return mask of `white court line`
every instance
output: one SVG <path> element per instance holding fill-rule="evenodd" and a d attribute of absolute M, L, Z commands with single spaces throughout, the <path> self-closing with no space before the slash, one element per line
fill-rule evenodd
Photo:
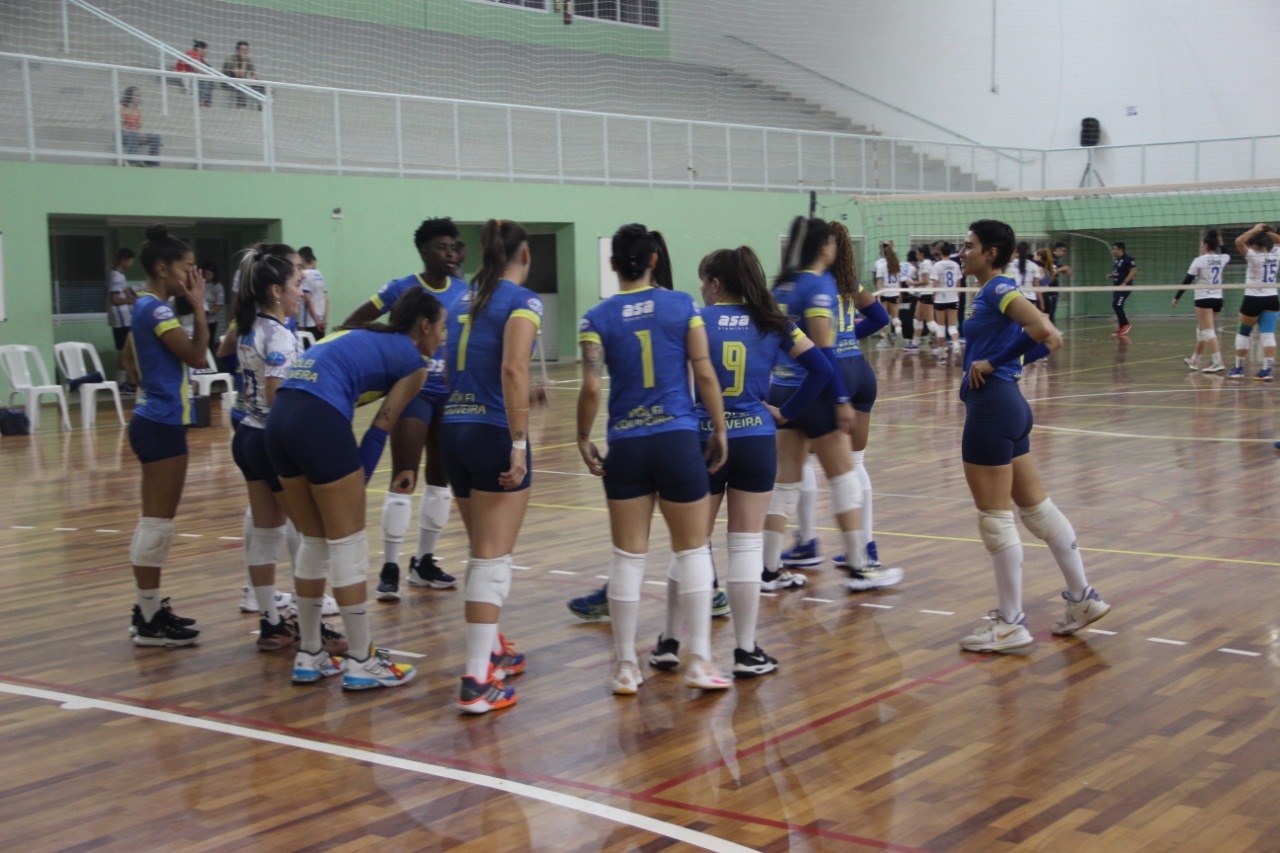
<path fill-rule="evenodd" d="M 242 537 L 238 536 L 220 536 L 217 538 L 221 540 L 234 541 L 242 541 Z"/>
<path fill-rule="evenodd" d="M 549 570 L 548 573 L 553 574 L 572 576 L 577 575 L 577 572 L 561 570 Z"/>
<path fill-rule="evenodd" d="M 586 477 L 599 479 L 596 475 L 588 473 L 569 472 L 546 469 L 532 469 L 533 473 L 582 477 Z"/>
<path fill-rule="evenodd" d="M 663 587 L 667 586 L 667 582 L 665 581 L 647 580 L 643 582 L 647 585 L 654 585 Z"/>
<path fill-rule="evenodd" d="M 59 702 L 64 710 L 95 709 L 270 743 L 464 783 L 534 800 L 601 818 L 718 853 L 752 853 L 751 848 L 679 825 L 651 818 L 611 806 L 539 787 L 476 773 L 371 751 L 308 740 L 304 738 L 172 713 L 64 693 L 0 682 L 0 692 Z"/>
<path fill-rule="evenodd" d="M 1274 439 L 1256 439 L 1221 437 L 1180 436 L 1170 435 L 1135 434 L 1063 427 L 1036 424 L 1034 428 L 1043 431 L 1115 438 L 1152 439 L 1159 440 L 1257 444 L 1272 443 Z"/>
<path fill-rule="evenodd" d="M 830 599 L 821 598 L 813 597 L 804 597 L 800 600 L 809 601 L 819 603 L 833 603 L 834 600 Z"/>
<path fill-rule="evenodd" d="M 893 605 L 889 605 L 874 603 L 865 602 L 860 604 L 860 606 L 869 608 L 880 609 L 892 609 L 895 607 Z"/>
<path fill-rule="evenodd" d="M 182 538 L 202 538 L 204 534 L 188 533 L 179 533 L 178 536 Z"/>
<path fill-rule="evenodd" d="M 1102 629 L 1090 628 L 1086 630 L 1090 633 L 1098 634 L 1108 636 L 1115 636 L 1117 632 Z"/>
<path fill-rule="evenodd" d="M 113 534 L 120 533 L 120 530 L 112 529 L 98 529 L 93 532 L 104 534 Z"/>
<path fill-rule="evenodd" d="M 1224 647 L 1217 650 L 1220 652 L 1251 657 L 1260 657 L 1261 653 Z"/>
<path fill-rule="evenodd" d="M 956 614 L 952 611 L 942 611 L 938 610 L 922 609 L 919 613 L 944 616 L 951 616 Z"/>
<path fill-rule="evenodd" d="M 53 532 L 75 532 L 79 530 L 79 528 L 60 527 L 53 528 Z"/>
<path fill-rule="evenodd" d="M 22 530 L 31 530 L 36 529 L 32 526 L 18 525 L 11 525 L 11 529 Z"/>
<path fill-rule="evenodd" d="M 606 575 L 597 575 L 596 574 L 595 579 L 608 580 L 610 576 Z"/>
<path fill-rule="evenodd" d="M 425 654 L 415 653 L 396 649 L 384 648 L 383 650 L 392 655 L 419 659 L 427 657 Z"/>
<path fill-rule="evenodd" d="M 1148 641 L 1157 643 L 1181 646 L 1187 645 L 1186 641 L 1180 641 L 1162 638 L 1148 637 Z"/>

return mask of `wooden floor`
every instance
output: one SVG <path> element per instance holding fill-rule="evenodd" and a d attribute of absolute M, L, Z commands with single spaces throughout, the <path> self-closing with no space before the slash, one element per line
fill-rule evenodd
<path fill-rule="evenodd" d="M 1061 612 L 1060 579 L 1046 548 L 1026 534 L 1026 610 L 1038 643 L 1023 655 L 964 654 L 955 643 L 994 605 L 994 586 L 957 456 L 962 414 L 955 390 L 960 369 L 896 352 L 872 352 L 881 386 L 868 462 L 874 485 L 876 538 L 886 563 L 906 567 L 906 581 L 896 590 L 849 596 L 830 565 L 809 574 L 810 586 L 763 599 L 759 641 L 782 662 L 779 674 L 702 696 L 653 671 L 636 698 L 612 697 L 606 685 L 612 653 L 608 624 L 577 621 L 564 602 L 598 585 L 610 553 L 601 485 L 586 475 L 573 443 L 574 370 L 559 366 L 549 409 L 535 415 L 533 502 L 518 545 L 515 585 L 502 625 L 531 660 L 512 710 L 462 719 L 453 707 L 464 656 L 461 593 L 409 589 L 399 605 L 372 604 L 375 640 L 421 668 L 407 688 L 345 695 L 336 682 L 300 687 L 289 684 L 290 655 L 255 651 L 256 618 L 240 614 L 242 481 L 230 460 L 226 424 L 191 432 L 192 466 L 164 589 L 204 630 L 197 648 L 137 649 L 125 634 L 133 595 L 126 558 L 138 506 L 136 461 L 104 407 L 96 430 L 59 433 L 49 409 L 40 435 L 0 440 L 0 648 L 0 846 L 7 850 L 281 850 L 648 851 L 685 849 L 791 851 L 923 850 L 1280 851 L 1280 677 L 1280 612 L 1276 389 L 1189 373 L 1180 361 L 1194 337 L 1190 321 L 1138 323 L 1130 343 L 1117 343 L 1103 321 L 1068 326 L 1068 347 L 1022 383 L 1038 421 L 1032 448 L 1054 498 L 1075 524 L 1091 579 L 1115 610 L 1092 631 L 1061 640 L 1048 631 Z M 640 632 L 646 645 L 660 630 L 665 536 L 654 536 Z M 455 516 L 439 550 L 459 575 L 465 545 Z M 373 560 L 379 564 L 380 475 L 368 503 Z M 717 619 L 714 650 L 722 665 L 731 664 L 732 625 Z M 837 551 L 824 488 L 820 504 L 826 554 Z"/>

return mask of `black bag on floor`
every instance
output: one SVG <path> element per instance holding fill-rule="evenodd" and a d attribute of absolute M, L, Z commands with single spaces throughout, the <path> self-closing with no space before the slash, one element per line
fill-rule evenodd
<path fill-rule="evenodd" d="M 31 428 L 29 419 L 24 411 L 16 409 L 0 409 L 0 435 L 12 436 L 23 435 L 29 435 Z"/>

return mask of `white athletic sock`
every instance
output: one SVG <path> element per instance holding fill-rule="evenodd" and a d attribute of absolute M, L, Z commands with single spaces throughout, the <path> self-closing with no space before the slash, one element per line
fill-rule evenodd
<path fill-rule="evenodd" d="M 298 607 L 298 621 L 300 649 L 309 652 L 318 652 L 322 649 L 321 622 L 321 617 L 323 601 L 322 597 L 310 598 L 298 596 L 296 600 Z M 351 649 L 358 648 L 351 642 Z"/>
<path fill-rule="evenodd" d="M 503 654 L 505 651 L 502 641 L 500 629 L 494 632 L 492 650 L 492 654 Z"/>
<path fill-rule="evenodd" d="M 292 521 L 286 518 L 285 533 L 286 548 L 290 558 L 291 565 L 296 565 L 298 555 L 301 545 L 301 535 Z"/>
<path fill-rule="evenodd" d="M 1082 558 L 1078 548 L 1076 534 L 1069 521 L 1066 527 L 1052 539 L 1046 542 L 1063 576 L 1068 590 L 1074 599 L 1080 599 L 1088 585 Z"/>
<path fill-rule="evenodd" d="M 867 547 L 868 539 L 863 530 L 861 523 L 852 531 L 843 531 L 841 535 L 845 546 L 845 558 L 849 564 L 857 568 L 865 566 L 867 562 Z"/>
<path fill-rule="evenodd" d="M 766 529 L 763 533 L 763 559 L 764 567 L 774 572 L 779 570 L 781 563 L 781 556 L 784 546 L 784 534 Z"/>
<path fill-rule="evenodd" d="M 420 507 L 419 522 L 418 556 L 420 561 L 431 555 L 435 554 L 439 538 L 447 521 L 452 503 L 452 492 L 448 486 L 438 486 L 426 485 Z"/>
<path fill-rule="evenodd" d="M 242 541 L 247 554 L 252 540 L 254 527 L 254 519 L 252 514 L 252 510 L 247 508 L 242 519 Z"/>
<path fill-rule="evenodd" d="M 382 517 L 384 562 L 398 564 L 400 551 L 410 519 L 412 507 L 412 496 L 403 494 L 389 492 L 385 497 Z"/>
<path fill-rule="evenodd" d="M 761 584 L 760 577 L 761 553 L 758 539 L 752 534 L 740 534 L 730 533 L 729 564 L 726 587 L 732 613 L 732 622 L 737 647 L 751 653 L 755 649 Z M 739 581 L 734 578 L 753 576 L 754 581 Z M 741 537 L 741 541 L 735 541 L 735 537 Z"/>
<path fill-rule="evenodd" d="M 662 636 L 667 639 L 679 639 L 681 626 L 679 592 L 679 583 L 676 578 L 677 566 L 677 560 L 673 553 L 669 562 L 666 574 L 667 585 L 666 592 L 666 616 Z"/>
<path fill-rule="evenodd" d="M 867 543 L 873 541 L 873 509 L 872 486 L 869 475 L 864 464 L 865 451 L 853 451 L 854 472 L 857 476 L 861 485 L 863 500 L 861 511 L 861 532 Z M 865 562 L 869 559 L 864 546 L 864 552 L 858 555 L 860 560 Z"/>
<path fill-rule="evenodd" d="M 485 683 L 489 680 L 490 655 L 498 634 L 497 624 L 467 622 L 466 629 L 467 661 L 465 674 L 480 683 Z"/>
<path fill-rule="evenodd" d="M 802 470 L 800 497 L 797 510 L 797 516 L 798 534 L 802 545 L 816 538 L 815 523 L 815 514 L 817 483 L 815 470 L 816 456 L 810 455 L 807 462 Z"/>
<path fill-rule="evenodd" d="M 258 604 L 261 616 L 267 620 L 270 625 L 279 624 L 280 618 L 275 600 L 275 586 L 254 586 L 253 591 Z"/>
<path fill-rule="evenodd" d="M 704 547 L 676 553 L 681 579 L 679 596 L 685 624 L 689 629 L 688 645 L 691 654 L 709 661 L 711 657 L 711 618 L 710 610 L 713 594 L 711 586 L 713 574 L 708 548 Z"/>
<path fill-rule="evenodd" d="M 1268 370 L 1273 368 L 1274 362 L 1274 357 L 1264 357 L 1263 362 L 1263 368 Z"/>
<path fill-rule="evenodd" d="M 370 632 L 368 620 L 367 603 L 363 603 L 356 605 L 343 605 L 339 606 L 350 649 L 349 655 L 358 660 L 364 660 L 368 658 L 371 645 Z M 317 623 L 316 631 L 318 635 L 320 629 Z"/>
<path fill-rule="evenodd" d="M 140 609 L 144 622 L 149 622 L 153 619 L 160 608 L 161 597 L 159 588 L 148 590 L 136 589 L 136 598 L 137 604 Z"/>
<path fill-rule="evenodd" d="M 1237 355 L 1234 363 L 1236 368 L 1244 368 L 1246 361 L 1246 357 Z"/>
<path fill-rule="evenodd" d="M 1022 612 L 1022 577 L 1023 547 L 1021 543 L 1003 550 L 991 555 L 997 588 L 999 610 L 1008 621 L 1014 621 Z"/>

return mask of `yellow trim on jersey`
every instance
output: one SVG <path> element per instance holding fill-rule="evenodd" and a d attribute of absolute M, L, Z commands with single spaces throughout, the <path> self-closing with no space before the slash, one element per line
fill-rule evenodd
<path fill-rule="evenodd" d="M 834 317 L 834 313 L 830 309 L 820 308 L 807 308 L 804 313 L 804 318 L 824 318 L 831 319 Z"/>
<path fill-rule="evenodd" d="M 444 287 L 437 289 L 430 285 L 423 277 L 421 273 L 415 275 L 422 287 L 426 290 L 432 293 L 443 293 L 447 291 L 449 287 L 448 282 Z M 452 280 L 447 276 L 446 278 L 447 282 Z"/>
<path fill-rule="evenodd" d="M 602 340 L 599 334 L 595 332 L 580 332 L 578 335 L 578 344 L 588 343 L 602 344 Z"/>
<path fill-rule="evenodd" d="M 1012 290 L 1001 298 L 999 305 L 999 310 L 1003 313 L 1007 313 L 1007 307 L 1014 299 L 1023 295 L 1019 290 Z"/>
<path fill-rule="evenodd" d="M 385 303 L 381 300 L 379 296 L 375 293 L 369 300 L 370 304 L 372 304 L 380 311 L 385 307 Z"/>
<path fill-rule="evenodd" d="M 521 317 L 529 320 L 534 323 L 536 328 L 540 328 L 542 320 L 541 316 L 532 310 L 524 309 L 516 309 L 511 312 L 510 317 Z"/>
<path fill-rule="evenodd" d="M 714 303 L 715 306 L 726 306 L 743 305 L 745 304 L 743 300 L 725 300 Z"/>
<path fill-rule="evenodd" d="M 799 344 L 802 339 L 806 336 L 803 331 L 797 327 L 792 330 L 790 336 L 794 344 Z"/>
<path fill-rule="evenodd" d="M 161 337 L 169 331 L 181 327 L 181 322 L 175 318 L 155 324 L 154 332 L 157 337 Z"/>
<path fill-rule="evenodd" d="M 691 329 L 706 326 L 701 316 L 695 316 L 690 318 L 688 328 Z"/>

